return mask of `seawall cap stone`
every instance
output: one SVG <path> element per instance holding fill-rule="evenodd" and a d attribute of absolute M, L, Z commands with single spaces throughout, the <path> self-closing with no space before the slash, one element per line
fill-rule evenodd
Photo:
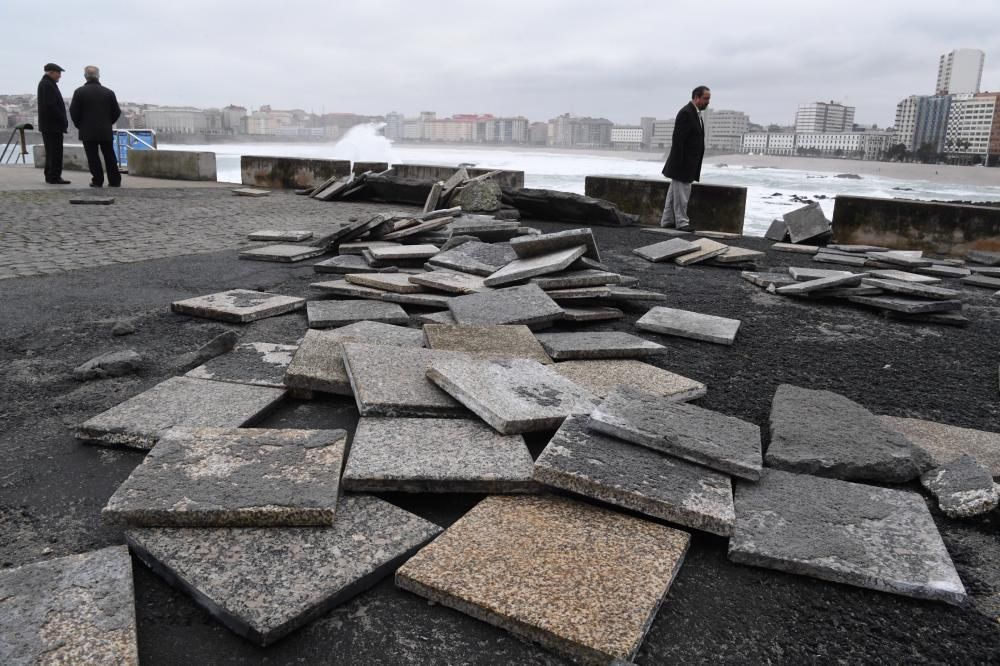
<path fill-rule="evenodd" d="M 542 254 L 514 260 L 499 270 L 493 273 L 484 280 L 484 284 L 489 287 L 496 287 L 522 281 L 541 275 L 560 272 L 566 269 L 586 251 L 586 247 L 582 245 L 557 250 L 547 254 Z"/>
<path fill-rule="evenodd" d="M 237 289 L 173 302 L 170 308 L 176 313 L 234 323 L 244 323 L 282 314 L 304 308 L 306 300 L 301 298 L 250 290 Z"/>
<path fill-rule="evenodd" d="M 556 360 L 601 359 L 624 358 L 637 358 L 664 353 L 664 346 L 625 332 L 613 331 L 599 331 L 597 332 L 574 332 L 538 334 L 536 337 L 550 357 Z"/>
<path fill-rule="evenodd" d="M 238 345 L 231 351 L 218 356 L 187 372 L 185 376 L 195 378 L 277 388 L 284 388 L 284 376 L 298 346 L 258 342 L 251 342 Z"/>
<path fill-rule="evenodd" d="M 995 484 L 989 471 L 969 455 L 963 454 L 957 459 L 943 466 L 930 470 L 921 476 L 921 484 L 937 498 L 941 510 L 951 518 L 970 518 L 995 510 L 1000 503 L 1000 484 Z"/>
<path fill-rule="evenodd" d="M 452 249 L 440 253 L 430 258 L 427 262 L 436 267 L 454 270 L 481 276 L 488 276 L 518 258 L 509 243 L 500 243 L 492 244 L 479 241 L 469 241 Z"/>
<path fill-rule="evenodd" d="M 519 237 L 511 240 L 510 244 L 517 257 L 522 259 L 583 245 L 586 247 L 583 256 L 601 262 L 599 250 L 590 228 L 578 228 L 557 232 Z"/>
<path fill-rule="evenodd" d="M 457 323 L 464 325 L 488 325 L 521 324 L 530 326 L 550 323 L 562 317 L 562 308 L 535 284 L 522 285 L 455 297 L 449 302 L 448 306 Z"/>
<path fill-rule="evenodd" d="M 727 345 L 733 344 L 741 323 L 740 321 L 721 317 L 664 307 L 654 307 L 636 322 L 636 327 L 641 330 Z"/>
<path fill-rule="evenodd" d="M 554 370 L 603 399 L 619 385 L 629 385 L 646 393 L 681 402 L 697 399 L 705 395 L 707 388 L 704 384 L 644 362 L 628 359 L 617 359 L 613 360 L 585 360 L 560 362 L 553 365 Z"/>

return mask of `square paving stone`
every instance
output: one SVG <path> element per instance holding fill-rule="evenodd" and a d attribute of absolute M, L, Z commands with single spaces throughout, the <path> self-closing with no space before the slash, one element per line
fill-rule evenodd
<path fill-rule="evenodd" d="M 923 499 L 916 493 L 767 469 L 758 483 L 738 482 L 735 495 L 736 523 L 729 545 L 729 558 L 733 561 L 906 596 L 960 603 L 966 598 L 965 590 Z"/>
<path fill-rule="evenodd" d="M 735 517 L 734 513 L 731 481 L 728 475 L 607 436 L 586 429 L 589 417 L 580 414 L 567 418 L 534 464 L 534 477 L 538 482 L 686 526 L 725 536 L 730 535 Z"/>
<path fill-rule="evenodd" d="M 615 388 L 591 414 L 589 425 L 591 429 L 726 473 L 751 480 L 759 478 L 762 467 L 761 441 L 760 430 L 757 425 L 713 411 L 649 394 L 627 385 L 622 385 Z"/>
<path fill-rule="evenodd" d="M 350 343 L 344 343 L 344 363 L 361 416 L 468 417 L 468 411 L 447 393 L 426 377 L 428 369 L 434 361 L 472 358 L 467 355 L 457 352 L 409 347 L 395 347 Z"/>
<path fill-rule="evenodd" d="M 603 399 L 619 385 L 629 385 L 651 395 L 659 396 L 678 401 L 688 401 L 703 397 L 707 391 L 705 384 L 643 362 L 629 359 L 618 360 L 594 360 L 568 361 L 557 363 L 552 368 L 557 372 Z"/>
<path fill-rule="evenodd" d="M 623 276 L 616 273 L 592 269 L 584 269 L 557 273 L 534 278 L 530 281 L 545 290 L 554 290 L 586 287 L 620 283 Z"/>
<path fill-rule="evenodd" d="M 261 197 L 270 195 L 270 190 L 266 190 L 249 188 L 232 189 L 232 193 L 237 196 L 252 197 Z"/>
<path fill-rule="evenodd" d="M 439 249 L 437 246 L 426 244 L 420 244 L 418 245 L 374 246 L 367 248 L 375 259 L 379 261 L 414 260 L 427 259 L 439 253 Z"/>
<path fill-rule="evenodd" d="M 988 275 L 977 273 L 966 277 L 961 278 L 961 282 L 967 285 L 992 289 L 1000 289 L 1000 277 L 992 277 Z"/>
<path fill-rule="evenodd" d="M 597 332 L 574 332 L 538 334 L 537 338 L 549 356 L 556 360 L 638 358 L 663 353 L 664 346 L 625 332 L 611 331 L 599 331 Z"/>
<path fill-rule="evenodd" d="M 521 236 L 510 241 L 510 245 L 517 257 L 522 259 L 546 254 L 575 247 L 581 245 L 585 246 L 584 256 L 599 262 L 601 261 L 599 250 L 590 228 L 578 228 L 563 231 L 537 235 Z"/>
<path fill-rule="evenodd" d="M 452 294 L 466 294 L 489 290 L 484 284 L 484 278 L 476 275 L 445 270 L 436 270 L 431 272 L 408 276 L 412 284 Z"/>
<path fill-rule="evenodd" d="M 739 247 L 731 246 L 725 252 L 713 258 L 712 261 L 725 264 L 756 261 L 758 259 L 765 256 L 764 252 L 757 251 Z"/>
<path fill-rule="evenodd" d="M 436 267 L 459 271 L 486 277 L 518 258 L 509 243 L 499 243 L 493 244 L 476 241 L 470 241 L 452 249 L 438 254 L 429 259 L 428 263 Z"/>
<path fill-rule="evenodd" d="M 668 299 L 663 293 L 646 290 L 637 289 L 616 285 L 609 286 L 610 292 L 609 299 L 616 300 L 633 301 L 637 302 L 642 301 L 664 301 Z"/>
<path fill-rule="evenodd" d="M 382 300 L 383 296 L 390 292 L 382 290 L 355 284 L 346 281 L 346 279 L 327 281 L 313 283 L 309 286 L 321 293 L 360 299 L 375 300 L 375 301 Z"/>
<path fill-rule="evenodd" d="M 601 401 L 598 397 L 544 365 L 529 359 L 513 359 L 495 360 L 466 358 L 445 358 L 432 360 L 426 376 L 502 434 L 513 434 L 556 429 L 568 415 L 579 413 L 587 414 Z"/>
<path fill-rule="evenodd" d="M 838 287 L 844 287 L 860 285 L 863 278 L 867 276 L 866 272 L 841 276 L 836 276 L 798 282 L 797 283 L 776 288 L 777 293 L 783 295 L 799 295 L 806 294 Z"/>
<path fill-rule="evenodd" d="M 896 295 L 870 296 L 858 295 L 849 297 L 848 301 L 885 310 L 907 313 L 944 312 L 962 310 L 962 302 L 958 300 L 927 300 L 913 297 Z"/>
<path fill-rule="evenodd" d="M 431 323 L 447 325 L 458 325 L 450 311 L 446 310 L 441 312 L 428 313 L 416 315 L 417 320 L 424 324 Z"/>
<path fill-rule="evenodd" d="M 685 266 L 695 264 L 718 256 L 726 252 L 730 247 L 726 245 L 706 238 L 699 238 L 691 241 L 698 246 L 696 251 L 684 254 L 675 259 L 676 265 Z"/>
<path fill-rule="evenodd" d="M 773 272 L 764 272 L 742 271 L 741 278 L 748 281 L 757 286 L 766 289 L 773 287 L 776 288 L 797 282 L 789 273 Z"/>
<path fill-rule="evenodd" d="M 534 283 L 455 297 L 450 302 L 448 306 L 457 323 L 464 325 L 492 325 L 515 324 L 535 325 L 550 323 L 562 317 L 562 308 Z"/>
<path fill-rule="evenodd" d="M 450 303 L 454 297 L 449 295 L 434 293 L 404 293 L 386 292 L 381 299 L 387 302 L 431 308 L 443 309 L 448 308 Z"/>
<path fill-rule="evenodd" d="M 922 275 L 943 278 L 961 278 L 971 275 L 970 269 L 956 266 L 940 265 L 933 265 L 935 266 L 920 267 L 913 270 Z"/>
<path fill-rule="evenodd" d="M 844 265 L 858 267 L 864 267 L 868 262 L 867 256 L 859 256 L 846 254 L 842 255 L 827 253 L 821 251 L 813 257 L 813 261 L 819 263 Z"/>
<path fill-rule="evenodd" d="M 936 284 L 941 282 L 941 279 L 928 275 L 919 275 L 914 273 L 892 269 L 886 269 L 882 270 L 876 270 L 870 271 L 870 276 L 874 278 L 898 281 L 922 284 Z"/>
<path fill-rule="evenodd" d="M 515 260 L 486 278 L 483 283 L 491 288 L 520 281 L 536 276 L 563 271 L 586 251 L 586 246 L 579 245 L 574 247 L 558 250 L 547 254 L 543 254 Z"/>
<path fill-rule="evenodd" d="M 307 245 L 278 244 L 254 249 L 241 251 L 238 256 L 241 259 L 278 262 L 296 262 L 320 256 L 326 252 L 326 248 L 308 246 Z"/>
<path fill-rule="evenodd" d="M 339 274 L 362 273 L 374 273 L 395 272 L 395 267 L 371 267 L 361 256 L 355 255 L 347 254 L 333 257 L 329 259 L 313 264 L 313 270 L 317 273 L 334 273 Z"/>
<path fill-rule="evenodd" d="M 788 267 L 789 274 L 797 281 L 809 281 L 832 277 L 846 277 L 855 274 L 850 271 L 809 268 L 795 267 Z"/>
<path fill-rule="evenodd" d="M 313 236 L 313 232 L 306 230 L 287 230 L 267 229 L 252 232 L 248 235 L 248 239 L 252 241 L 268 241 L 297 242 L 309 239 Z"/>
<path fill-rule="evenodd" d="M 133 576 L 129 554 L 125 546 L 114 546 L 99 550 L 44 561 L 0 571 L 0 663 L 11 666 L 34 664 L 105 665 L 138 666 Z"/>
<path fill-rule="evenodd" d="M 595 286 L 553 290 L 546 291 L 550 298 L 559 303 L 567 301 L 603 299 L 610 298 L 612 293 L 610 286 L 604 285 L 599 286 Z"/>
<path fill-rule="evenodd" d="M 186 373 L 187 377 L 278 388 L 284 388 L 284 378 L 288 366 L 298 346 L 253 342 L 238 345 L 231 351 L 216 357 Z"/>
<path fill-rule="evenodd" d="M 104 519 L 135 526 L 205 527 L 250 527 L 331 525 L 334 520 L 347 432 L 339 430 L 228 429 L 216 428 L 187 429 L 176 428 L 167 432 L 110 499 L 102 514 Z"/>
<path fill-rule="evenodd" d="M 815 254 L 820 248 L 814 245 L 795 244 L 779 242 L 773 244 L 770 249 L 776 251 L 787 252 L 801 254 Z"/>
<path fill-rule="evenodd" d="M 624 312 L 619 309 L 611 307 L 573 307 L 563 306 L 564 315 L 563 320 L 574 322 L 583 322 L 614 320 L 624 318 Z"/>
<path fill-rule="evenodd" d="M 370 321 L 359 321 L 358 323 L 329 330 L 308 329 L 285 374 L 285 385 L 289 388 L 351 396 L 351 381 L 344 366 L 344 342 L 357 342 L 370 345 L 382 345 L 402 347 L 424 347 L 424 333 L 419 329 Z"/>
<path fill-rule="evenodd" d="M 434 349 L 464 352 L 480 358 L 500 359 L 507 358 L 524 358 L 531 359 L 543 364 L 551 364 L 552 360 L 529 328 L 523 325 L 480 326 L 437 325 L 429 324 L 424 326 L 424 335 L 429 348 Z"/>
<path fill-rule="evenodd" d="M 881 416 L 881 421 L 891 429 L 902 434 L 915 446 L 923 450 L 929 454 L 936 468 L 955 461 L 964 454 L 968 454 L 989 470 L 994 478 L 1000 478 L 1000 433 L 959 427 L 921 419 Z"/>
<path fill-rule="evenodd" d="M 584 663 L 607 663 L 615 659 L 631 660 L 635 656 L 652 621 L 683 561 L 691 537 L 685 532 L 563 498 L 526 496 L 487 497 L 397 571 L 397 586 L 497 626 Z"/>
<path fill-rule="evenodd" d="M 146 450 L 151 449 L 167 430 L 173 427 L 241 427 L 265 413 L 284 397 L 285 391 L 280 389 L 183 377 L 173 377 L 84 422 L 77 430 L 76 437 L 83 440 L 108 445 L 117 445 Z"/>
<path fill-rule="evenodd" d="M 960 297 L 961 293 L 957 291 L 918 283 L 872 278 L 864 278 L 861 283 L 867 286 L 876 287 L 884 291 L 934 300 L 946 300 Z"/>
<path fill-rule="evenodd" d="M 990 266 L 1000 266 L 1000 252 L 996 252 L 972 250 L 966 253 L 966 259 L 973 262 Z"/>
<path fill-rule="evenodd" d="M 216 619 L 236 633 L 260 645 L 268 645 L 369 588 L 394 571 L 398 565 L 441 531 L 437 526 L 373 496 L 342 496 L 334 524 L 330 527 L 255 528 L 137 528 L 125 532 L 128 545 L 143 562 L 171 584 L 189 594 Z"/>
<path fill-rule="evenodd" d="M 672 239 L 633 249 L 633 253 L 651 262 L 660 262 L 670 260 L 686 254 L 700 251 L 701 247 L 699 244 L 678 238 Z"/>
<path fill-rule="evenodd" d="M 727 345 L 733 344 L 741 323 L 737 320 L 664 307 L 654 307 L 636 322 L 636 327 L 641 330 Z"/>
<path fill-rule="evenodd" d="M 361 418 L 352 440 L 350 455 L 343 476 L 344 489 L 358 492 L 421 492 L 502 493 L 536 492 L 540 486 L 532 479 L 532 458 L 522 436 L 499 434 L 481 421 L 464 419 L 402 418 Z"/>
<path fill-rule="evenodd" d="M 347 274 L 345 279 L 350 283 L 395 293 L 416 293 L 425 292 L 424 288 L 410 281 L 411 275 L 406 273 L 377 273 L 375 274 Z"/>
<path fill-rule="evenodd" d="M 888 252 L 868 253 L 865 256 L 869 259 L 888 264 L 896 265 L 911 268 L 930 266 L 933 262 L 921 256 L 923 252 L 893 251 Z"/>
<path fill-rule="evenodd" d="M 813 203 L 783 214 L 782 219 L 787 227 L 791 243 L 798 243 L 819 237 L 830 231 L 831 223 L 826 218 L 818 203 Z"/>
<path fill-rule="evenodd" d="M 245 323 L 290 312 L 305 307 L 305 299 L 251 290 L 237 289 L 173 302 L 171 306 L 172 311 L 182 314 L 234 323 Z"/>
<path fill-rule="evenodd" d="M 343 301 L 329 300 L 322 301 L 309 301 L 307 305 L 307 313 L 310 328 L 333 328 L 363 321 L 372 321 L 390 324 L 404 325 L 409 322 L 409 318 L 405 311 L 397 304 L 368 300 L 347 300 Z"/>
<path fill-rule="evenodd" d="M 391 241 L 375 240 L 365 240 L 361 241 L 356 241 L 341 243 L 338 247 L 338 252 L 342 255 L 356 255 L 360 256 L 364 250 L 370 250 L 374 248 L 378 248 L 401 247 L 400 243 Z"/>

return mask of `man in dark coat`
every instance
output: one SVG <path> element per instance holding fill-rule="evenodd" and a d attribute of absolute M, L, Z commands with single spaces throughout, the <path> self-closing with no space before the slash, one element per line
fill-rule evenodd
<path fill-rule="evenodd" d="M 44 171 L 45 181 L 50 184 L 67 184 L 71 182 L 62 178 L 63 154 L 63 136 L 68 130 L 68 122 L 65 103 L 58 86 L 63 68 L 53 63 L 49 63 L 44 66 L 44 74 L 38 86 L 37 95 L 38 119 L 38 129 L 42 136 L 45 149 L 45 164 Z"/>
<path fill-rule="evenodd" d="M 660 224 L 661 227 L 675 227 L 679 229 L 691 229 L 687 209 L 692 183 L 699 180 L 705 146 L 705 132 L 701 112 L 709 105 L 711 92 L 707 86 L 699 86 L 693 90 L 691 102 L 683 107 L 677 114 L 674 127 L 670 152 L 662 173 L 671 180 Z"/>
<path fill-rule="evenodd" d="M 100 72 L 96 66 L 87 66 L 84 71 L 86 83 L 75 91 L 70 106 L 70 114 L 74 124 L 79 130 L 79 137 L 83 144 L 92 176 L 91 187 L 103 187 L 104 176 L 99 156 L 103 154 L 109 186 L 118 188 L 121 183 L 121 176 L 113 146 L 113 125 L 122 114 L 114 92 L 110 89 L 102 86 L 99 80 Z"/>

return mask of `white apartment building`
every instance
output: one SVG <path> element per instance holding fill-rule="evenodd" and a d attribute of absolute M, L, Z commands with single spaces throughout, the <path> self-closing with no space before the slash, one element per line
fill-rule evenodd
<path fill-rule="evenodd" d="M 832 102 L 817 102 L 800 105 L 796 114 L 795 127 L 795 133 L 832 132 L 849 132 L 853 130 L 855 107 Z"/>
<path fill-rule="evenodd" d="M 530 122 L 525 118 L 520 117 L 492 118 L 482 121 L 481 138 L 488 143 L 515 144 L 521 144 L 528 143 Z"/>
<path fill-rule="evenodd" d="M 945 152 L 960 155 L 979 155 L 986 156 L 1000 152 L 993 147 L 1000 138 L 1000 119 L 997 108 L 1000 93 L 982 93 L 954 95 L 949 114 L 945 142 Z"/>
<path fill-rule="evenodd" d="M 404 138 L 405 119 L 402 113 L 395 112 L 391 112 L 385 115 L 385 123 L 384 134 L 387 139 L 395 140 Z"/>
<path fill-rule="evenodd" d="M 672 144 L 672 136 L 675 124 L 675 119 L 657 120 L 653 123 L 650 143 L 650 147 L 656 149 L 669 150 Z"/>
<path fill-rule="evenodd" d="M 742 139 L 742 152 L 754 154 L 779 155 L 794 155 L 796 146 L 796 134 L 792 132 L 747 132 Z"/>
<path fill-rule="evenodd" d="M 800 150 L 815 149 L 826 155 L 850 157 L 864 159 L 875 159 L 882 155 L 891 144 L 895 137 L 894 133 L 886 131 L 870 131 L 866 132 L 820 133 L 804 133 L 796 135 L 796 155 Z"/>
<path fill-rule="evenodd" d="M 614 126 L 611 130 L 611 143 L 613 148 L 620 150 L 637 150 L 641 149 L 643 140 L 643 128 L 640 126 Z"/>
<path fill-rule="evenodd" d="M 702 112 L 706 135 L 705 140 L 707 150 L 733 152 L 740 152 L 742 137 L 749 129 L 749 116 L 743 112 L 731 110 L 721 110 L 707 109 Z"/>
<path fill-rule="evenodd" d="M 449 119 L 424 120 L 422 139 L 427 141 L 442 142 L 474 142 L 477 137 L 477 124 L 473 121 Z"/>
<path fill-rule="evenodd" d="M 980 91 L 981 81 L 985 58 L 985 53 L 977 49 L 956 49 L 947 54 L 940 56 L 936 88 L 936 95 L 961 94 L 974 94 Z"/>
<path fill-rule="evenodd" d="M 145 127 L 164 133 L 189 134 L 204 133 L 208 128 L 208 118 L 202 110 L 188 107 L 158 107 L 154 108 L 147 108 L 144 112 Z"/>

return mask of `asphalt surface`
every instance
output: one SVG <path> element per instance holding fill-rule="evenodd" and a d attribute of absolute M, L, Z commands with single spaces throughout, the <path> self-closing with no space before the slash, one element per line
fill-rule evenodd
<path fill-rule="evenodd" d="M 239 261 L 234 250 L 0 280 L 0 569 L 124 542 L 121 529 L 102 524 L 99 509 L 142 458 L 142 453 L 83 445 L 72 437 L 75 425 L 171 376 L 171 361 L 227 329 L 240 330 L 244 340 L 293 344 L 307 329 L 304 312 L 235 326 L 171 314 L 170 301 L 238 287 L 305 296 L 315 277 L 309 263 L 292 265 Z M 970 326 L 965 329 L 890 321 L 867 309 L 773 296 L 740 279 L 736 269 L 648 264 L 630 250 L 661 239 L 635 229 L 594 228 L 605 260 L 613 269 L 640 277 L 642 287 L 665 292 L 668 305 L 744 321 L 734 347 L 643 334 L 667 345 L 667 352 L 651 362 L 709 385 L 699 405 L 761 424 L 765 433 L 771 398 L 779 383 L 837 391 L 879 413 L 924 418 L 966 427 L 1000 430 L 997 376 L 1000 305 L 986 290 L 967 288 Z M 972 521 L 949 520 L 927 500 L 972 601 L 962 607 L 916 600 L 728 562 L 725 539 L 696 532 L 685 562 L 640 651 L 636 663 L 1000 663 L 1000 512 Z M 134 560 L 140 658 L 143 664 L 562 664 L 563 660 L 494 627 L 394 588 L 391 578 L 264 650 L 227 631 L 198 606 Z M 264 420 L 263 427 L 354 427 L 358 415 L 351 399 L 327 398 L 311 402 L 290 400 Z M 78 383 L 70 370 L 99 353 L 132 348 L 145 357 L 145 367 L 135 376 Z M 391 495 L 382 497 L 446 527 L 477 502 L 478 496 Z M 813 265 L 807 256 L 771 252 L 761 266 Z M 633 307 L 624 322 L 588 325 L 590 330 L 629 330 L 648 307 Z M 111 328 L 118 320 L 129 320 L 138 331 L 127 337 L 112 337 Z M 531 450 L 537 457 L 549 434 L 530 437 Z M 743 240 L 739 245 L 763 250 L 763 241 Z M 347 216 L 329 203 L 329 220 Z M 567 227 L 555 224 L 534 224 L 550 231 Z"/>

